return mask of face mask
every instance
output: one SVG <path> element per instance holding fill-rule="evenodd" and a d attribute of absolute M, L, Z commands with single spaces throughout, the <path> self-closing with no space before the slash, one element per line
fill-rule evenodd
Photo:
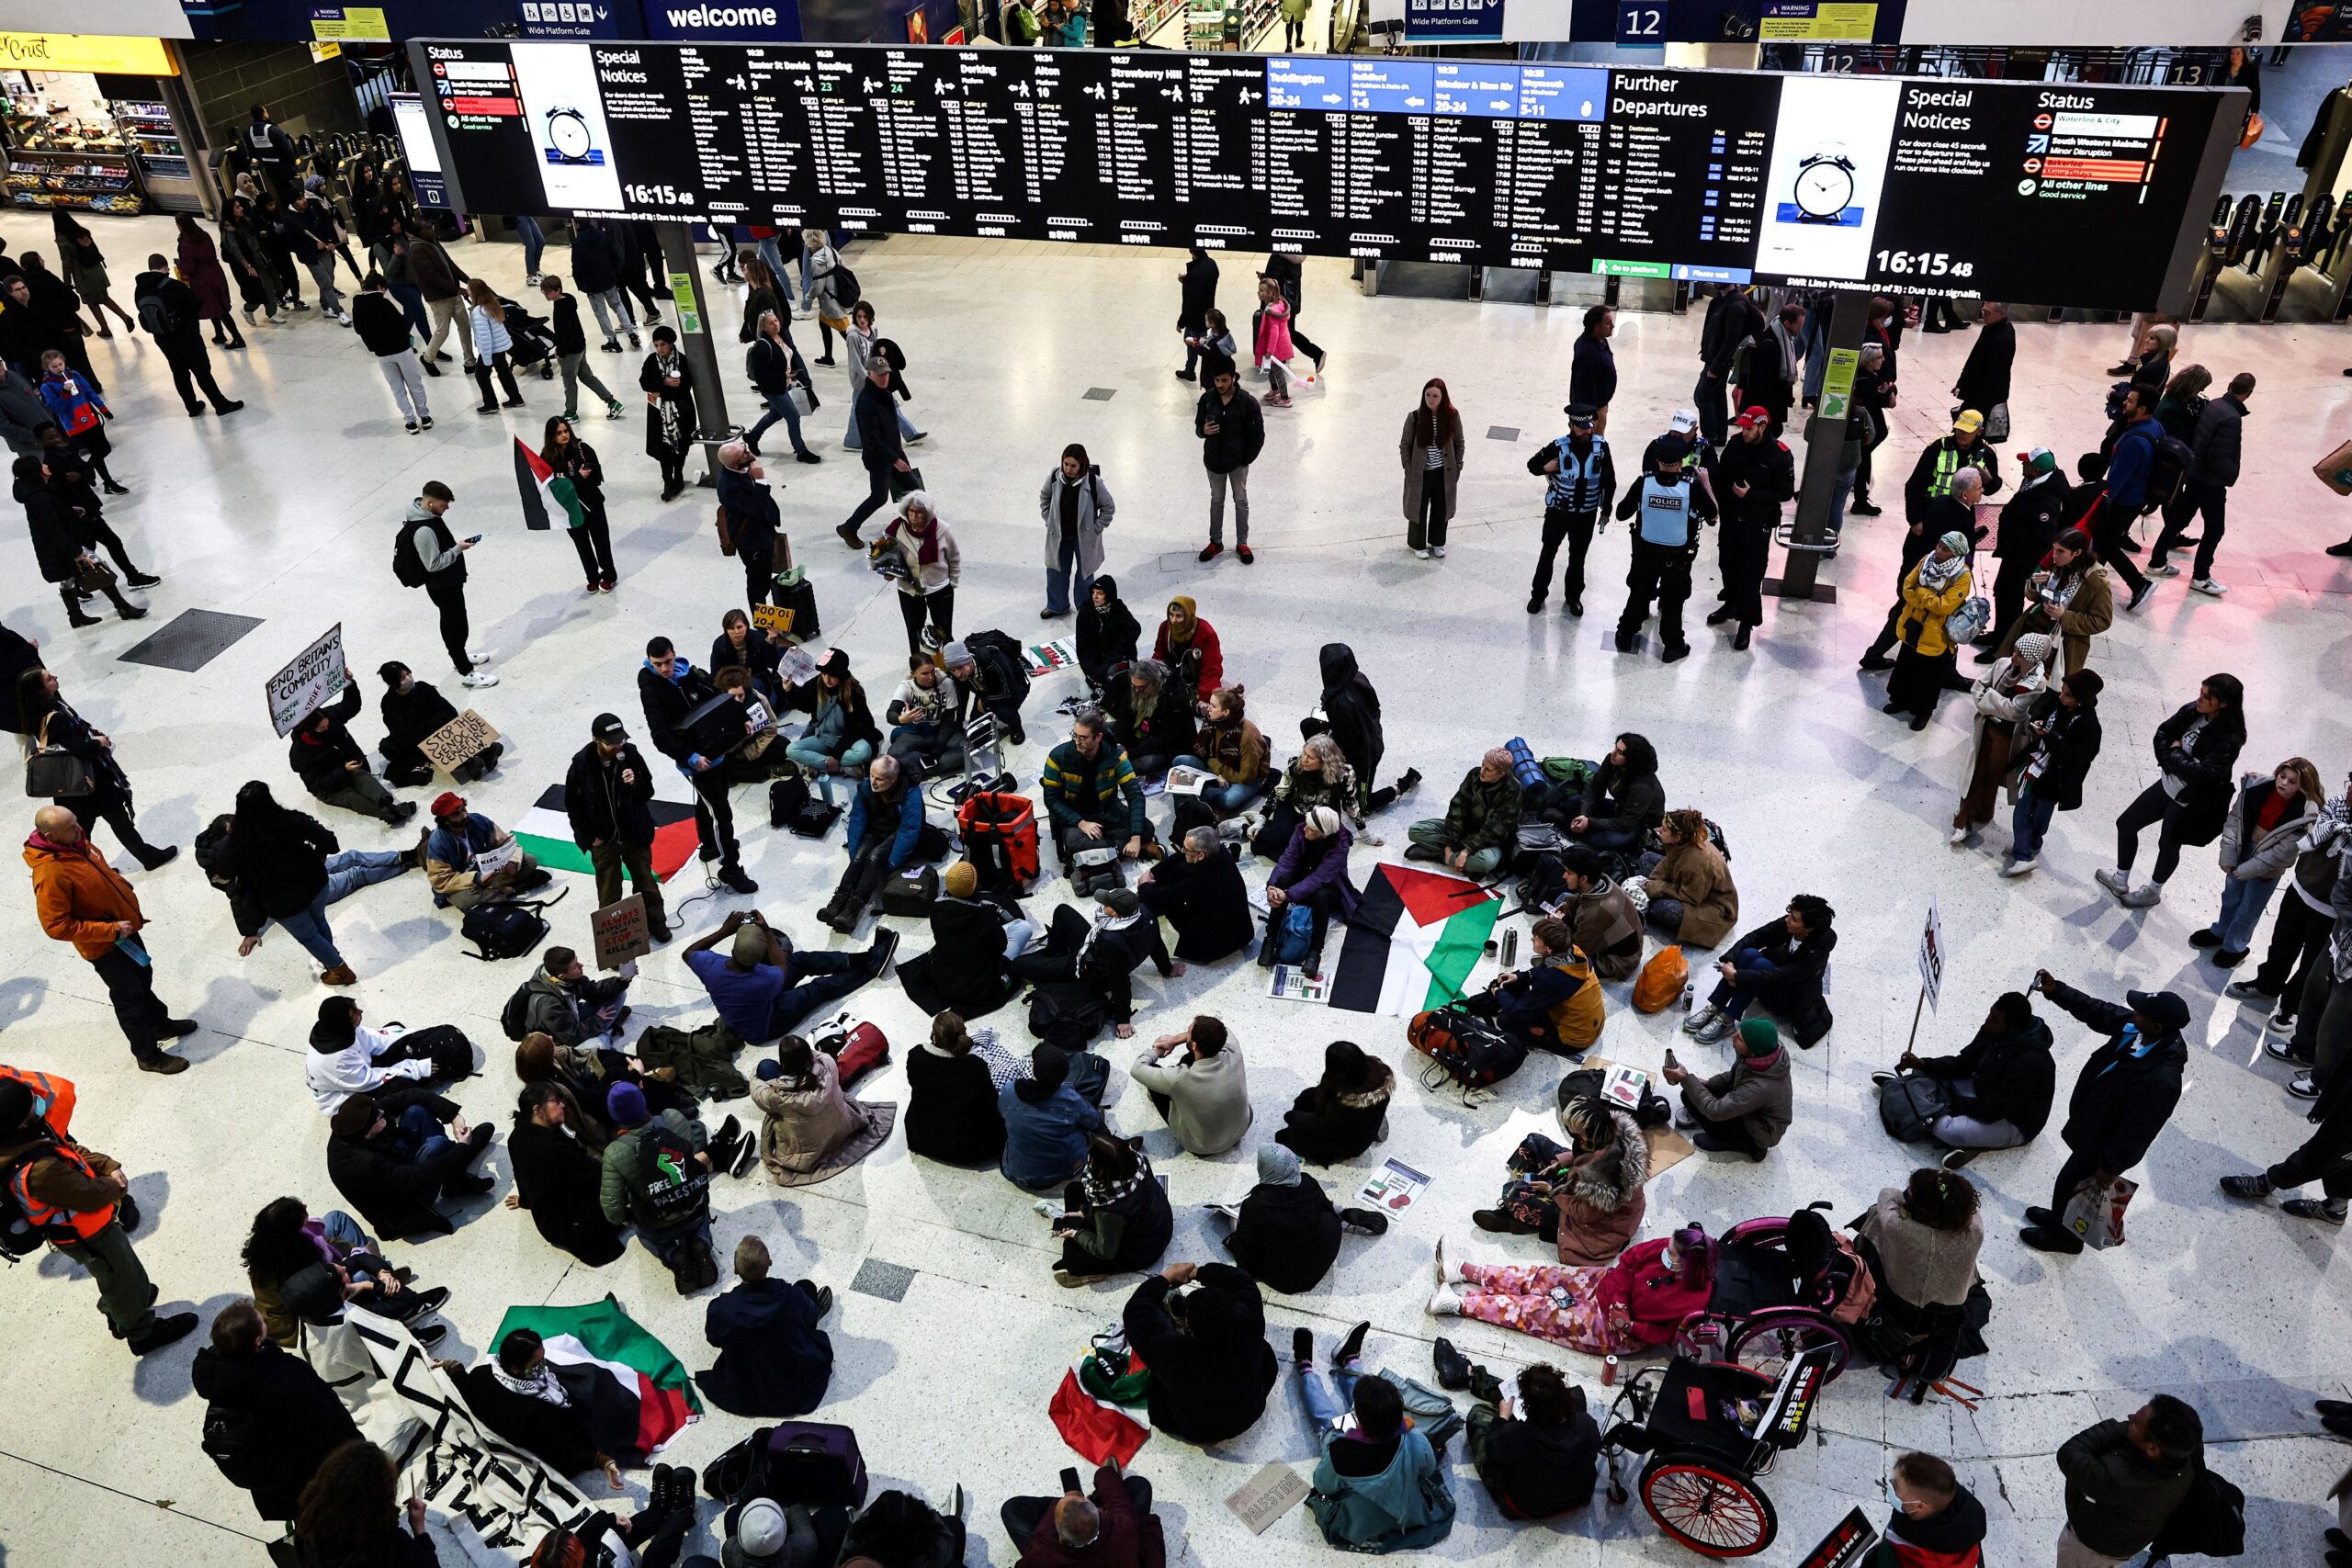
<path fill-rule="evenodd" d="M 1892 1478 L 1883 1480 L 1883 1485 L 1886 1497 L 1898 1514 L 1908 1514 L 1905 1501 L 1896 1489 Z"/>

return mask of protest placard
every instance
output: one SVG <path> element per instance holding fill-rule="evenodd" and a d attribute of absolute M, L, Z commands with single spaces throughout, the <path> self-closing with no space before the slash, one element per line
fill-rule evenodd
<path fill-rule="evenodd" d="M 753 605 L 751 612 L 752 624 L 754 629 L 787 637 L 792 631 L 796 612 L 790 607 L 762 604 Z"/>
<path fill-rule="evenodd" d="M 634 893 L 592 912 L 594 962 L 600 970 L 615 970 L 627 960 L 649 954 L 652 951 L 643 895 Z"/>
<path fill-rule="evenodd" d="M 266 693 L 276 734 L 282 738 L 291 733 L 303 720 L 343 690 L 347 681 L 341 626 L 339 622 L 267 681 Z"/>
<path fill-rule="evenodd" d="M 420 749 L 444 772 L 455 774 L 455 771 L 501 739 L 499 733 L 470 708 L 419 742 Z"/>

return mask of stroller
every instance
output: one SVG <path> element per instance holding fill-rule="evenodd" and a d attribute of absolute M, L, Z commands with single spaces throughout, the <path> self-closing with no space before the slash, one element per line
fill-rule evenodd
<path fill-rule="evenodd" d="M 501 296 L 499 302 L 503 314 L 503 321 L 513 341 L 512 358 L 518 369 L 535 367 L 542 379 L 553 379 L 557 370 L 557 358 L 550 322 L 535 315 L 515 301 Z"/>

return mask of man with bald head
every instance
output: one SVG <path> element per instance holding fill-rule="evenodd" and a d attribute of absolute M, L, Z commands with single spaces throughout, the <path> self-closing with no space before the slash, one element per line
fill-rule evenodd
<path fill-rule="evenodd" d="M 1013 1497 L 1001 1506 L 1001 1518 L 1020 1552 L 1015 1568 L 1157 1568 L 1166 1561 L 1162 1526 L 1151 1510 L 1152 1489 L 1145 1478 L 1124 1475 L 1114 1461 L 1099 1467 L 1091 1497 L 1078 1490 L 1076 1471 L 1065 1472 L 1066 1491 L 1060 1498 Z"/>
<path fill-rule="evenodd" d="M 133 889 L 88 840 L 73 811 L 54 805 L 39 808 L 22 855 L 30 872 L 40 924 L 51 939 L 72 942 L 106 986 L 119 1022 L 141 1070 L 169 1075 L 185 1070 L 190 1063 L 162 1051 L 160 1042 L 191 1033 L 198 1027 L 193 1020 L 175 1019 L 154 994 L 153 962 L 139 935 L 144 921 Z"/>
<path fill-rule="evenodd" d="M 1441 861 L 1449 868 L 1479 882 L 1492 876 L 1516 841 L 1522 794 L 1508 750 L 1498 747 L 1486 751 L 1478 767 L 1466 773 L 1452 798 L 1445 818 L 1417 820 L 1408 829 L 1408 861 Z"/>

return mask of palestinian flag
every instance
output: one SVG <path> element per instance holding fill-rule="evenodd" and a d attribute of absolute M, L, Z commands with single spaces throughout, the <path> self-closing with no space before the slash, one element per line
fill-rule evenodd
<path fill-rule="evenodd" d="M 512 829 L 520 846 L 547 868 L 593 875 L 591 854 L 574 841 L 565 807 L 562 784 L 549 786 Z M 651 856 L 656 875 L 665 882 L 696 854 L 698 844 L 693 806 L 657 798 L 648 804 L 656 827 Z"/>
<path fill-rule="evenodd" d="M 633 1321 L 610 1294 L 595 1304 L 568 1307 L 515 1307 L 506 1312 L 492 1342 L 492 1351 L 514 1329 L 530 1329 L 541 1337 L 548 1363 L 584 1413 L 600 1448 L 607 1453 L 654 1455 L 701 1412 L 687 1370 L 662 1343 Z"/>
<path fill-rule="evenodd" d="M 583 520 L 583 512 L 571 479 L 560 475 L 519 436 L 515 440 L 515 468 L 522 508 L 528 530 L 548 531 L 559 520 L 565 529 L 578 527 Z"/>
<path fill-rule="evenodd" d="M 1496 923 L 1501 902 L 1492 892 L 1457 876 L 1401 864 L 1384 863 L 1371 875 L 1329 978 L 1329 1007 L 1407 1017 L 1458 1000 Z"/>

